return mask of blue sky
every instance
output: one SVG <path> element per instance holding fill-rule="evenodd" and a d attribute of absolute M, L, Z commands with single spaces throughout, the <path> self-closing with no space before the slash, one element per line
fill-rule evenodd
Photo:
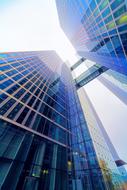
<path fill-rule="evenodd" d="M 55 49 L 64 61 L 69 60 L 71 64 L 75 62 L 78 58 L 74 49 L 60 27 L 55 4 L 55 0 L 0 0 L 0 47 L 0 52 L 11 51 L 38 50 Z M 125 105 L 107 89 L 97 80 L 95 80 L 85 86 L 85 89 L 95 107 L 97 112 L 101 119 L 105 128 L 109 135 L 121 158 L 127 161 L 127 149 L 126 151 L 127 139 L 126 119 L 127 111 L 127 106 Z"/>

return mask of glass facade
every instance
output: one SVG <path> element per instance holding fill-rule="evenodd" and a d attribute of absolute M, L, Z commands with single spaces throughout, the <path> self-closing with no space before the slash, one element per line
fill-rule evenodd
<path fill-rule="evenodd" d="M 97 63 L 105 66 L 116 71 L 127 75 L 127 4 L 126 0 L 70 0 L 72 1 L 64 0 L 56 0 L 57 7 L 61 25 L 66 34 L 69 38 L 76 49 L 79 55 L 85 58 L 96 62 Z M 75 20 L 75 25 L 74 23 Z"/>
<path fill-rule="evenodd" d="M 27 190 L 37 190 L 41 189 L 46 190 L 102 190 L 109 189 L 118 190 L 123 189 L 123 184 L 122 179 L 109 150 L 105 145 L 103 137 L 101 137 L 100 141 L 96 139 L 101 136 L 96 129 L 96 123 L 93 119 L 93 132 L 95 129 L 95 135 L 91 133 L 89 118 L 82 108 L 79 99 L 71 73 L 67 66 L 63 63 L 54 51 L 42 51 L 38 52 L 28 52 L 6 53 L 0 54 L 0 125 L 0 190 L 16 190 L 20 189 Z M 87 107 L 85 109 L 89 111 Z M 87 106 L 87 101 L 85 105 Z"/>
<path fill-rule="evenodd" d="M 116 96 L 125 104 L 127 104 L 127 76 L 113 70 L 109 69 L 109 70 L 105 72 L 100 76 L 97 79 L 104 85 Z M 88 61 L 86 61 L 85 64 L 87 67 L 89 72 L 90 67 L 91 68 L 94 64 L 95 66 L 95 63 Z"/>

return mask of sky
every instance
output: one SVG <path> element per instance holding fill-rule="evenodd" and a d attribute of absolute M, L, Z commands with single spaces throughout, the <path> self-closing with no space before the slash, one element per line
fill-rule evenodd
<path fill-rule="evenodd" d="M 55 0 L 0 0 L 0 52 L 18 51 L 49 50 L 56 50 L 59 55 L 64 61 L 68 61 L 72 64 L 76 62 L 79 58 L 75 50 L 65 35 L 60 27 L 58 19 L 57 12 L 55 4 Z M 127 112 L 127 106 L 125 105 L 114 95 L 96 79 L 84 87 L 98 114 L 107 132 L 119 154 L 121 158 L 127 161 L 127 152 L 126 148 L 127 142 L 126 118 Z M 78 75 L 86 67 L 83 67 L 77 70 Z"/>
<path fill-rule="evenodd" d="M 0 21 L 1 25 L 0 30 L 0 50 L 1 52 L 5 51 L 9 51 L 34 50 L 52 49 L 56 50 L 64 61 L 66 61 L 66 58 L 73 62 L 77 60 L 76 53 L 73 47 L 59 26 L 59 24 L 56 7 L 55 2 L 55 0 L 0 0 Z"/>

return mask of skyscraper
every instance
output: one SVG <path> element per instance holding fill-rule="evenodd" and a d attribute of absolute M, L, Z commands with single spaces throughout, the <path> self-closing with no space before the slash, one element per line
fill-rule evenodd
<path fill-rule="evenodd" d="M 107 88 L 116 96 L 125 104 L 127 104 L 127 76 L 125 75 L 110 69 L 109 69 L 100 76 L 97 79 Z M 84 65 L 88 68 L 88 72 L 90 67 L 91 68 L 95 63 L 92 62 L 87 60 L 82 64 L 86 64 Z"/>
<path fill-rule="evenodd" d="M 91 189 L 102 190 L 109 189 L 122 190 L 124 184 L 111 153 L 99 128 L 98 123 L 92 112 L 87 100 L 82 94 L 82 89 L 77 92 L 70 70 L 61 60 L 54 51 L 40 51 L 36 52 L 0 53 L 0 82 L 1 80 L 0 87 L 1 88 L 0 95 L 0 190 L 13 190 L 18 189 L 37 190 L 41 189 L 46 190 L 78 190 Z"/>
<path fill-rule="evenodd" d="M 127 76 L 126 78 L 127 72 L 127 0 L 111 0 L 113 1 L 107 0 L 81 0 L 73 1 L 75 0 L 70 1 L 56 0 L 57 9 L 60 22 L 61 26 L 65 33 L 68 37 L 73 45 L 76 49 L 78 54 L 86 59 L 91 60 L 98 64 L 102 65 L 110 69 L 101 75 L 103 76 L 98 77 L 99 81 L 109 89 L 116 96 L 127 105 L 127 88 L 126 90 L 127 82 Z"/>
<path fill-rule="evenodd" d="M 72 0 L 71 1 L 65 0 L 56 0 L 57 8 L 61 26 L 65 33 L 69 38 L 72 43 L 76 49 L 79 55 L 85 58 L 93 61 L 99 64 L 103 65 L 120 73 L 127 74 L 127 31 L 127 4 L 126 0 L 76 0 L 78 1 Z"/>

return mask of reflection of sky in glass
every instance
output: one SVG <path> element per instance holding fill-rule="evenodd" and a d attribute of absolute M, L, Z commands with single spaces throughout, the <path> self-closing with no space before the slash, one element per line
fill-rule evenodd
<path fill-rule="evenodd" d="M 74 49 L 69 42 L 61 29 L 60 29 L 58 21 L 57 13 L 54 0 L 4 0 L 0 1 L 0 10 L 4 9 L 0 14 L 0 21 L 1 25 L 0 34 L 0 51 L 8 51 L 33 50 L 54 49 L 58 52 L 65 61 L 68 59 L 74 63 L 76 60 L 75 53 Z M 89 84 L 85 87 L 91 100 L 96 108 L 97 113 L 98 113 L 107 131 L 121 158 L 127 161 L 126 145 L 127 143 L 126 128 L 126 124 L 127 106 L 125 105 L 119 100 L 96 80 L 94 80 Z M 82 0 L 83 4 L 86 0 Z M 73 1 L 77 2 L 76 0 Z"/>

